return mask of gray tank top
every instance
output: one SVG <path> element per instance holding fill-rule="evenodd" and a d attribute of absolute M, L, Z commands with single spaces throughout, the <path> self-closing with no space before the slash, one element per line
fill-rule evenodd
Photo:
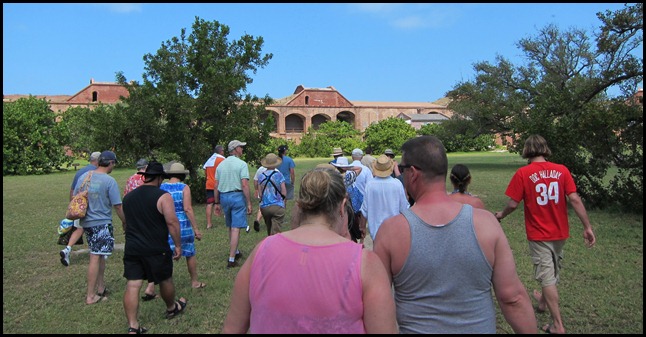
<path fill-rule="evenodd" d="M 496 314 L 493 301 L 492 284 L 492 274 L 493 270 L 481 249 L 477 241 L 473 224 L 473 207 L 465 204 L 453 220 L 442 226 L 432 226 L 424 222 L 409 209 L 402 212 L 409 224 L 411 237 L 411 250 L 400 272 L 393 277 L 397 317 L 400 333 L 415 333 L 419 334 L 434 333 L 462 333 L 466 334 L 477 333 L 496 333 Z"/>

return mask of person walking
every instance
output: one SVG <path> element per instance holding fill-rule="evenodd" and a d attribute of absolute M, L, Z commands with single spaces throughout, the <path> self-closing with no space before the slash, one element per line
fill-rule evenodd
<path fill-rule="evenodd" d="M 114 234 L 112 222 L 112 208 L 114 208 L 124 228 L 126 221 L 122 208 L 122 202 L 118 185 L 115 179 L 108 175 L 112 172 L 117 160 L 115 153 L 111 151 L 102 151 L 98 159 L 98 167 L 94 170 L 89 171 L 79 177 L 79 181 L 83 181 L 87 175 L 91 174 L 88 185 L 88 204 L 86 216 L 80 219 L 80 223 L 84 230 L 90 253 L 87 276 L 86 304 L 94 304 L 107 299 L 107 289 L 104 278 L 107 257 L 111 255 L 114 248 Z M 78 193 L 80 185 L 75 187 L 74 194 Z"/>
<path fill-rule="evenodd" d="M 288 150 L 287 145 L 281 145 L 278 149 L 278 155 L 281 159 L 281 163 L 277 168 L 282 174 L 285 180 L 285 185 L 287 190 L 285 203 L 288 200 L 293 200 L 294 198 L 295 167 L 296 166 L 294 161 L 291 157 L 286 154 Z"/>
<path fill-rule="evenodd" d="M 476 208 L 486 209 L 482 200 L 478 197 L 472 194 L 467 191 L 468 186 L 471 182 L 471 177 L 470 172 L 467 166 L 462 164 L 455 164 L 451 170 L 450 179 L 453 186 L 453 190 L 449 196 L 454 199 L 454 200 L 464 204 L 469 204 Z"/>
<path fill-rule="evenodd" d="M 59 252 L 60 260 L 61 264 L 66 267 L 70 265 L 70 255 L 73 247 L 83 235 L 84 231 L 80 223 L 80 219 L 76 219 L 78 220 L 74 220 L 74 227 L 76 228 L 71 235 L 67 245 L 64 249 Z M 74 192 L 79 180 L 80 176 L 85 174 L 85 173 L 96 169 L 98 165 L 98 160 L 101 152 L 92 152 L 89 158 L 89 163 L 85 166 L 76 172 L 71 185 L 69 199 L 71 201 L 75 193 Z"/>
<path fill-rule="evenodd" d="M 365 166 L 369 168 L 373 174 L 374 175 L 373 167 L 372 166 L 376 159 L 374 156 L 372 156 L 373 151 L 371 146 L 367 146 L 364 151 L 365 153 L 361 160 L 361 163 Z"/>
<path fill-rule="evenodd" d="M 408 193 L 415 198 L 415 204 L 401 214 L 387 219 L 382 223 L 376 236 L 373 249 L 383 262 L 393 283 L 400 333 L 450 333 L 455 334 L 496 333 L 496 307 L 493 302 L 492 287 L 502 314 L 515 333 L 537 333 L 538 329 L 530 298 L 516 271 L 513 254 L 502 228 L 491 212 L 474 208 L 470 205 L 456 202 L 447 195 L 446 184 L 448 165 L 446 151 L 441 141 L 436 136 L 418 136 L 403 143 L 400 170 L 404 172 L 404 183 Z"/>
<path fill-rule="evenodd" d="M 206 162 L 203 167 L 205 170 L 206 186 L 206 218 L 207 224 L 206 228 L 211 229 L 213 225 L 212 221 L 212 217 L 214 209 L 214 204 L 215 172 L 218 165 L 225 159 L 224 154 L 224 150 L 223 146 L 218 144 L 214 147 L 214 152 L 210 158 Z"/>
<path fill-rule="evenodd" d="M 123 204 L 124 212 L 127 222 L 125 228 L 125 244 L 123 261 L 124 267 L 123 277 L 127 280 L 123 300 L 124 311 L 129 325 L 127 333 L 136 334 L 144 333 L 149 330 L 141 326 L 138 319 L 139 295 L 144 279 L 154 284 L 159 284 L 161 297 L 166 306 L 165 317 L 170 320 L 183 312 L 187 305 L 187 299 L 183 297 L 175 300 L 176 292 L 172 277 L 173 271 L 173 260 L 177 260 L 181 257 L 182 251 L 179 220 L 176 215 L 173 198 L 169 193 L 159 188 L 163 180 L 168 178 L 161 163 L 155 161 L 151 161 L 144 172 L 140 172 L 144 177 L 144 184 L 124 196 Z M 174 250 L 169 247 L 168 240 L 170 234 L 174 244 Z"/>
<path fill-rule="evenodd" d="M 136 163 L 136 167 L 137 171 L 132 175 L 127 180 L 125 185 L 123 194 L 124 196 L 128 193 L 133 190 L 137 187 L 143 184 L 143 175 L 137 173 L 140 172 L 144 172 L 149 162 L 144 158 L 140 158 Z"/>
<path fill-rule="evenodd" d="M 286 212 L 286 197 L 287 191 L 285 179 L 283 175 L 278 169 L 282 160 L 278 155 L 271 153 L 265 156 L 261 161 L 261 165 L 267 169 L 260 174 L 258 179 L 258 183 L 260 199 L 259 207 L 261 211 L 267 230 L 267 235 L 273 235 L 282 232 L 282 227 Z"/>
<path fill-rule="evenodd" d="M 254 190 L 255 198 L 259 200 L 259 204 L 261 202 L 261 198 L 260 187 L 258 181 L 259 178 L 262 173 L 268 169 L 261 165 L 257 170 L 255 174 L 253 179 L 254 181 Z M 259 206 L 254 223 L 254 230 L 257 232 L 261 231 L 260 230 L 260 222 L 259 222 L 262 218 L 262 213 L 260 208 Z"/>
<path fill-rule="evenodd" d="M 227 268 L 231 268 L 239 266 L 237 260 L 241 258 L 242 254 L 238 248 L 240 229 L 248 227 L 247 222 L 247 216 L 252 213 L 249 184 L 249 173 L 248 164 L 241 159 L 243 152 L 243 147 L 248 143 L 237 140 L 232 140 L 228 145 L 228 150 L 230 154 L 216 169 L 216 180 L 214 189 L 216 210 L 217 214 L 224 213 L 225 223 L 229 230 L 229 241 L 230 245 L 229 258 L 227 262 Z"/>
<path fill-rule="evenodd" d="M 206 284 L 198 280 L 196 251 L 195 248 L 195 240 L 201 241 L 202 235 L 195 219 L 192 206 L 191 189 L 184 181 L 189 172 L 182 163 L 177 162 L 172 164 L 166 172 L 169 178 L 168 182 L 164 182 L 160 185 L 160 189 L 169 192 L 173 200 L 176 214 L 180 224 L 180 235 L 182 256 L 186 257 L 187 266 L 193 288 L 204 288 Z M 168 236 L 168 242 L 171 250 L 175 250 L 175 244 L 172 236 Z"/>
<path fill-rule="evenodd" d="M 330 162 L 329 160 L 329 164 L 333 164 L 336 163 L 337 159 L 342 156 L 343 156 L 343 150 L 339 147 L 334 147 L 332 153 L 333 158 Z"/>
<path fill-rule="evenodd" d="M 535 279 L 541 284 L 542 292 L 535 290 L 532 295 L 538 302 L 537 312 L 549 310 L 553 323 L 542 326 L 542 330 L 549 333 L 566 333 L 560 311 L 557 285 L 560 279 L 560 271 L 564 247 L 569 235 L 569 230 L 567 202 L 569 201 L 583 226 L 583 238 L 586 245 L 591 248 L 595 245 L 596 239 L 584 205 L 577 192 L 575 183 L 568 168 L 563 165 L 547 161 L 551 153 L 546 140 L 541 135 L 530 135 L 525 142 L 521 158 L 528 159 L 528 164 L 518 169 L 511 179 L 505 192 L 509 199 L 504 209 L 495 213 L 496 219 L 501 220 L 516 209 L 520 202 L 524 201 L 524 213 L 526 233 L 529 244 L 529 249 L 534 267 Z"/>
<path fill-rule="evenodd" d="M 392 177 L 393 163 L 392 159 L 385 155 L 382 155 L 378 157 L 373 165 L 373 173 L 374 177 L 366 186 L 366 190 L 360 210 L 362 215 L 361 219 L 364 223 L 360 225 L 360 228 L 367 228 L 371 238 L 373 240 L 373 244 L 379 228 L 383 221 L 388 218 L 399 214 L 410 207 L 402 184 L 399 180 Z"/>
<path fill-rule="evenodd" d="M 354 184 L 357 188 L 358 192 L 361 196 L 355 202 L 354 195 L 353 198 L 353 203 L 358 202 L 358 208 L 355 208 L 353 204 L 353 208 L 355 212 L 354 219 L 355 223 L 359 224 L 362 234 L 362 239 L 359 241 L 362 242 L 365 237 L 367 233 L 366 222 L 364 218 L 365 216 L 361 211 L 361 206 L 363 202 L 363 199 L 366 193 L 366 187 L 369 182 L 373 179 L 373 175 L 371 170 L 360 162 L 363 157 L 363 152 L 360 148 L 355 148 L 352 152 L 352 160 L 351 165 L 363 168 L 362 169 L 357 178 Z"/>
<path fill-rule="evenodd" d="M 297 204 L 299 208 L 299 224 L 295 229 L 267 237 L 255 247 L 236 276 L 229 308 L 224 322 L 223 333 L 320 334 L 397 333 L 394 302 L 386 271 L 383 265 L 374 253 L 347 238 L 346 191 L 342 176 L 330 169 L 313 169 L 305 174 L 301 180 Z"/>

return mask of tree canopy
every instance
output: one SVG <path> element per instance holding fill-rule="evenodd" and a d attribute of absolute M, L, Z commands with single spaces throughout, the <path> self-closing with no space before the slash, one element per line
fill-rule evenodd
<path fill-rule="evenodd" d="M 186 30 L 182 29 L 180 35 L 164 42 L 156 53 L 144 55 L 145 69 L 142 83 L 127 80 L 120 71 L 117 75 L 117 80 L 128 88 L 129 97 L 124 100 L 123 108 L 128 119 L 128 125 L 124 132 L 124 139 L 132 142 L 128 147 L 140 151 L 140 156 L 149 158 L 159 152 L 176 155 L 175 160 L 181 161 L 194 177 L 198 168 L 211 155 L 216 144 L 227 145 L 229 141 L 236 139 L 248 143 L 245 153 L 250 162 L 255 162 L 264 155 L 261 145 L 268 137 L 271 127 L 270 123 L 263 123 L 264 107 L 273 101 L 267 95 L 263 99 L 246 94 L 246 88 L 253 80 L 250 74 L 267 65 L 273 54 L 262 54 L 263 38 L 244 35 L 238 40 L 228 40 L 230 28 L 216 21 L 208 22 L 196 17 L 190 34 L 186 36 Z"/>
<path fill-rule="evenodd" d="M 517 45 L 525 55 L 526 64 L 516 66 L 502 56 L 496 57 L 496 64 L 481 62 L 474 64 L 476 80 L 459 83 L 446 95 L 453 100 L 448 106 L 483 133 L 500 133 L 512 138 L 511 151 L 520 152 L 527 137 L 532 134 L 539 134 L 546 138 L 553 153 L 550 160 L 566 165 L 575 177 L 581 195 L 591 207 L 627 206 L 630 210 L 643 203 L 643 104 L 634 104 L 633 96 L 643 81 L 643 59 L 637 56 L 643 45 L 643 4 L 632 4 L 619 11 L 596 14 L 602 23 L 599 31 L 591 38 L 586 31 L 574 28 L 563 31 L 551 24 L 541 29 L 536 36 L 520 40 Z M 616 86 L 622 91 L 618 97 L 608 97 L 607 91 Z"/>

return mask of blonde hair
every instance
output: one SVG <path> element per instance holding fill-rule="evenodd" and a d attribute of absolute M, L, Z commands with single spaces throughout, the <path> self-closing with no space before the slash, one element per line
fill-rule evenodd
<path fill-rule="evenodd" d="M 347 192 L 343 181 L 343 177 L 335 171 L 327 168 L 316 168 L 309 171 L 302 177 L 299 192 L 299 196 L 296 202 L 300 211 L 300 221 L 305 221 L 309 216 L 318 215 L 325 215 L 330 223 L 334 223 L 338 220 L 337 213 L 337 209 L 346 196 Z"/>

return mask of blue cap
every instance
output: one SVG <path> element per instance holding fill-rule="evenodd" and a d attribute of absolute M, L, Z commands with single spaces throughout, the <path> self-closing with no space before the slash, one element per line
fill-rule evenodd
<path fill-rule="evenodd" d="M 114 152 L 110 151 L 103 151 L 99 157 L 99 161 L 105 161 L 114 160 L 116 164 L 117 160 L 116 155 Z"/>

